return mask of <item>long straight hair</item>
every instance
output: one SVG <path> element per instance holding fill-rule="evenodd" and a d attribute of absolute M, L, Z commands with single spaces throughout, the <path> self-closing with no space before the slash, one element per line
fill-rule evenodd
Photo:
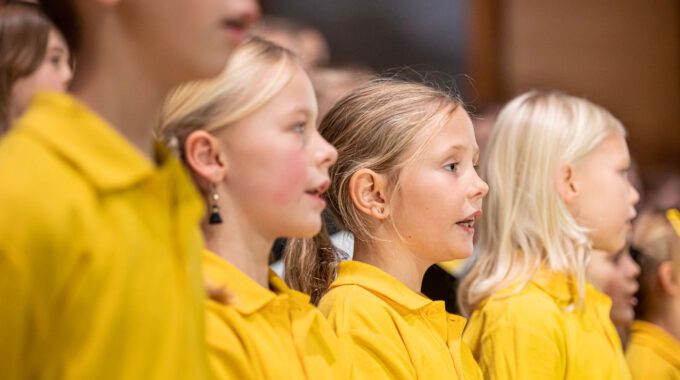
<path fill-rule="evenodd" d="M 331 183 L 326 196 L 328 207 L 337 225 L 351 232 L 355 238 L 369 245 L 375 238 L 372 234 L 372 221 L 355 207 L 349 193 L 349 184 L 353 174 L 362 169 L 370 169 L 377 173 L 386 175 L 392 192 L 399 188 L 399 171 L 426 148 L 429 140 L 436 130 L 446 123 L 453 111 L 462 105 L 458 98 L 443 90 L 423 84 L 396 79 L 380 78 L 366 83 L 338 102 L 326 115 L 321 122 L 319 129 L 322 136 L 338 150 L 338 160 L 329 170 Z M 331 245 L 325 228 L 313 239 L 293 239 L 289 241 L 285 251 L 286 280 L 291 287 L 311 295 L 312 302 L 317 303 L 327 291 L 336 274 L 336 270 L 341 254 Z"/>
<path fill-rule="evenodd" d="M 517 284 L 517 291 L 528 282 L 539 268 L 545 267 L 553 272 L 565 273 L 577 279 L 578 291 L 576 306 L 582 305 L 585 291 L 585 270 L 591 247 L 588 231 L 577 223 L 556 189 L 556 175 L 559 164 L 575 165 L 611 134 L 626 134 L 622 124 L 603 108 L 583 99 L 557 92 L 540 92 L 532 91 L 515 98 L 500 111 L 482 161 L 481 176 L 491 187 L 485 201 L 484 215 L 480 221 L 478 247 L 466 267 L 465 276 L 459 289 L 458 299 L 462 310 L 469 315 L 485 298 L 500 290 Z"/>

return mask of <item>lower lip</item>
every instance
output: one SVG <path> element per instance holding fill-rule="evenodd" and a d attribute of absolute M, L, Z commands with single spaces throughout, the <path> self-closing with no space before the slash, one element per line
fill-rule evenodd
<path fill-rule="evenodd" d="M 309 194 L 305 194 L 311 198 L 322 207 L 322 208 L 326 206 L 326 204 L 325 200 L 321 197 L 317 195 Z"/>
<path fill-rule="evenodd" d="M 456 224 L 456 226 L 457 226 L 467 233 L 470 234 L 474 234 L 475 229 L 473 228 L 475 227 L 470 227 L 464 226 L 460 224 Z"/>
<path fill-rule="evenodd" d="M 638 299 L 635 297 L 629 297 L 629 304 L 632 306 L 636 306 L 638 302 Z"/>
<path fill-rule="evenodd" d="M 226 25 L 228 26 L 223 26 L 223 29 L 229 37 L 229 38 L 237 43 L 240 43 L 244 41 L 246 37 L 246 30 L 243 28 L 237 28 L 230 26 Z"/>

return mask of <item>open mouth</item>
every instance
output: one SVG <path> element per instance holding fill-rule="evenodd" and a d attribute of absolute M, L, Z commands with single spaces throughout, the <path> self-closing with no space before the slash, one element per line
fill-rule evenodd
<path fill-rule="evenodd" d="M 245 31 L 248 27 L 248 23 L 243 19 L 233 19 L 229 20 L 225 20 L 223 23 L 223 26 L 230 29 L 241 31 Z"/>
<path fill-rule="evenodd" d="M 474 231 L 474 227 L 476 220 L 478 220 L 481 215 L 481 211 L 476 211 L 463 220 L 456 222 L 456 226 L 457 225 L 464 228 L 465 229 L 470 232 Z"/>
<path fill-rule="evenodd" d="M 229 34 L 236 40 L 240 42 L 246 38 L 248 30 L 251 24 L 248 17 L 238 17 L 240 18 L 227 19 L 222 22 L 222 26 L 225 31 Z"/>
<path fill-rule="evenodd" d="M 457 224 L 464 227 L 470 228 L 474 228 L 475 220 L 469 219 L 470 220 L 465 220 L 455 223 Z"/>
<path fill-rule="evenodd" d="M 322 184 L 314 188 L 305 191 L 307 194 L 318 197 L 322 197 L 324 193 L 328 190 L 329 186 L 329 181 L 325 180 Z"/>

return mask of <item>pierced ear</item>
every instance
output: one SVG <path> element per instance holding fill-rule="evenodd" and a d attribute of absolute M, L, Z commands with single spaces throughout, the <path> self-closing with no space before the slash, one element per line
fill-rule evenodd
<path fill-rule="evenodd" d="M 227 171 L 226 158 L 222 149 L 222 145 L 219 139 L 208 132 L 202 130 L 198 130 L 189 134 L 186 140 L 184 148 L 184 153 L 187 164 L 197 176 L 213 184 L 220 182 L 225 178 Z"/>
<path fill-rule="evenodd" d="M 385 196 L 387 182 L 384 176 L 376 173 L 372 170 L 368 169 L 361 169 L 354 174 L 350 180 L 349 187 L 349 193 L 353 203 L 357 209 L 373 218 L 380 220 L 386 219 L 389 215 L 388 203 Z"/>
<path fill-rule="evenodd" d="M 660 284 L 665 292 L 676 298 L 680 293 L 680 286 L 679 279 L 674 276 L 672 263 L 669 259 L 669 261 L 665 261 L 659 265 L 657 274 L 658 274 Z"/>
<path fill-rule="evenodd" d="M 565 163 L 561 163 L 558 169 L 556 181 L 557 181 L 557 189 L 560 195 L 565 202 L 565 203 L 570 204 L 576 197 L 579 193 L 578 188 L 575 183 L 574 176 L 574 171 L 571 165 Z"/>

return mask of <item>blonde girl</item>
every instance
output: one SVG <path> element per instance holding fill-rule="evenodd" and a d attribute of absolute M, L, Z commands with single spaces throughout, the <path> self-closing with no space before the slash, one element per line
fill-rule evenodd
<path fill-rule="evenodd" d="M 591 247 L 612 253 L 623 249 L 639 196 L 627 179 L 630 160 L 623 125 L 605 110 L 583 99 L 559 93 L 530 92 L 513 99 L 500 113 L 490 139 L 482 166 L 482 175 L 491 188 L 480 227 L 479 245 L 459 290 L 459 299 L 463 310 L 472 315 L 464 336 L 487 379 L 626 379 L 630 376 L 624 360 L 620 341 L 609 317 L 610 300 L 586 282 L 585 273 Z"/>
<path fill-rule="evenodd" d="M 296 241 L 289 245 L 287 255 L 287 279 L 295 287 L 311 294 L 329 320 L 342 341 L 348 345 L 353 359 L 354 373 L 358 378 L 391 379 L 478 378 L 481 374 L 468 349 L 460 342 L 465 319 L 446 313 L 443 301 L 433 301 L 420 294 L 423 274 L 434 263 L 471 255 L 475 221 L 481 213 L 482 199 L 489 188 L 476 174 L 478 150 L 469 116 L 459 100 L 444 92 L 425 85 L 390 79 L 377 79 L 357 89 L 334 106 L 321 122 L 320 133 L 339 150 L 339 160 L 330 170 L 331 183 L 327 197 L 330 210 L 341 226 L 354 234 L 354 260 L 341 262 L 336 268 L 338 254 L 323 235 L 314 241 Z"/>
<path fill-rule="evenodd" d="M 640 279 L 640 301 L 637 308 L 637 319 L 632 326 L 629 346 L 625 354 L 634 379 L 680 379 L 680 213 L 676 208 L 664 211 L 645 210 L 636 222 L 633 243 L 639 252 L 638 259 L 642 269 Z"/>
<path fill-rule="evenodd" d="M 203 255 L 203 270 L 211 298 L 207 303 L 207 337 L 213 371 L 217 379 L 318 379 L 347 378 L 349 368 L 337 339 L 322 315 L 310 304 L 308 296 L 289 289 L 268 267 L 269 253 L 276 237 L 306 237 L 315 235 L 321 227 L 321 212 L 326 206 L 322 196 L 328 186 L 328 167 L 336 160 L 336 150 L 318 134 L 316 127 L 317 104 L 310 81 L 296 57 L 287 50 L 260 39 L 252 39 L 237 49 L 224 72 L 213 80 L 188 84 L 177 89 L 167 101 L 164 108 L 162 133 L 168 141 L 176 143 L 186 164 L 209 204 L 208 215 L 203 226 L 207 249 Z"/>

